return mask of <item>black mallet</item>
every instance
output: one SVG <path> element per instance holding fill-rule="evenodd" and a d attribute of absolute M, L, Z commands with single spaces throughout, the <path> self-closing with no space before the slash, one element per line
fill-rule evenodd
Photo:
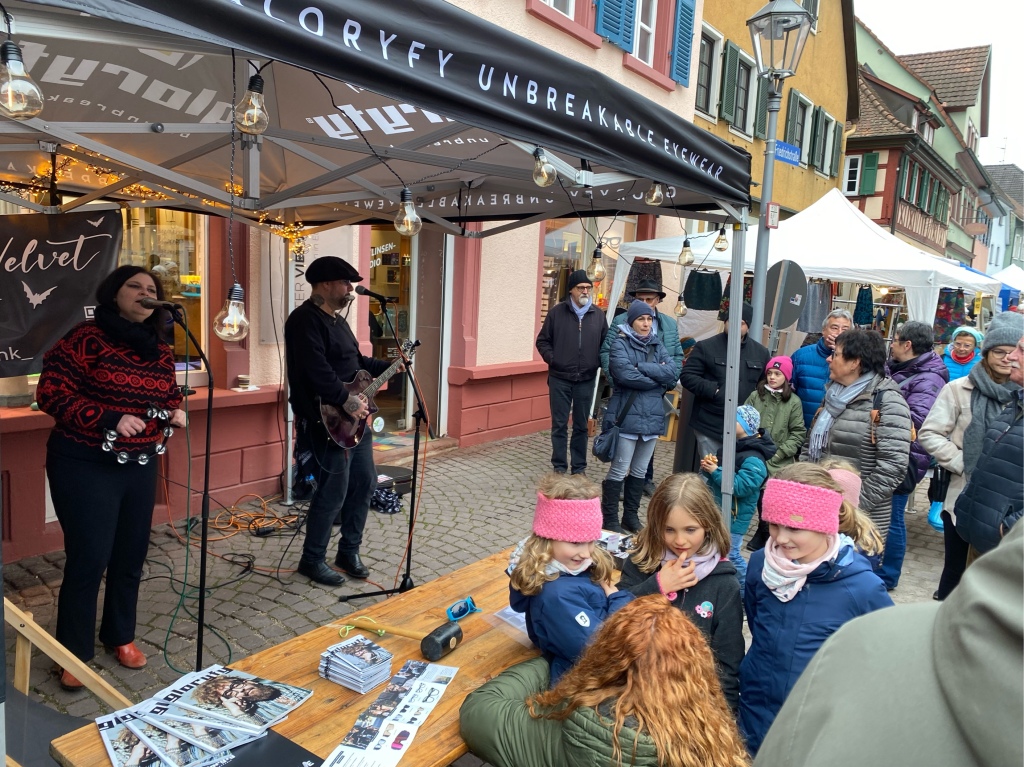
<path fill-rule="evenodd" d="M 347 624 L 355 627 L 372 631 L 381 631 L 408 638 L 420 640 L 420 650 L 425 659 L 432 662 L 438 660 L 456 648 L 463 641 L 463 633 L 461 628 L 456 622 L 450 621 L 446 622 L 430 632 L 426 633 L 399 627 L 377 623 L 369 618 L 362 617 L 346 620 Z"/>

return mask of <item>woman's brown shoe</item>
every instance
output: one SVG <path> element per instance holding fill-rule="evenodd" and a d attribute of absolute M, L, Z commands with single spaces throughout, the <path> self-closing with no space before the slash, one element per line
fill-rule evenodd
<path fill-rule="evenodd" d="M 83 684 L 67 670 L 62 669 L 59 678 L 59 684 L 64 690 L 71 691 L 78 691 L 84 688 Z"/>
<path fill-rule="evenodd" d="M 113 648 L 116 654 L 118 662 L 123 666 L 132 669 L 138 669 L 147 666 L 147 659 L 143 652 L 132 642 L 127 644 Z"/>

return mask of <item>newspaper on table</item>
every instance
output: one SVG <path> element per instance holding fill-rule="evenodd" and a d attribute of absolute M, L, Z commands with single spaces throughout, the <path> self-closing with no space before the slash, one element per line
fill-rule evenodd
<path fill-rule="evenodd" d="M 328 648 L 321 656 L 319 668 L 320 676 L 331 681 L 363 694 L 387 681 L 391 674 L 391 665 L 392 653 L 374 643 L 362 635 L 356 635 Z"/>
<path fill-rule="evenodd" d="M 221 666 L 212 666 L 202 671 L 187 674 L 174 684 L 132 708 L 120 710 L 96 720 L 105 749 L 114 767 L 212 767 L 229 763 L 234 757 L 230 750 L 265 736 L 268 728 L 281 720 L 312 695 L 312 691 L 265 679 Z"/>
<path fill-rule="evenodd" d="M 458 670 L 458 668 L 411 660 L 406 662 L 378 696 L 360 716 L 340 744 L 330 755 L 321 767 L 394 767 L 408 749 L 420 727 L 434 708 Z"/>

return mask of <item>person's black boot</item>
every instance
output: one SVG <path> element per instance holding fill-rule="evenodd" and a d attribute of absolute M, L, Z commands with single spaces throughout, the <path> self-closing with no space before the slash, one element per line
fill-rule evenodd
<path fill-rule="evenodd" d="M 762 520 L 759 520 L 756 527 L 755 532 L 746 545 L 746 549 L 752 552 L 760 550 L 764 548 L 769 538 L 769 533 L 768 524 Z"/>
<path fill-rule="evenodd" d="M 624 493 L 622 527 L 629 532 L 634 533 L 639 532 L 642 526 L 638 514 L 639 506 L 642 499 L 645 479 L 631 476 L 627 476 L 624 482 Z"/>
<path fill-rule="evenodd" d="M 602 528 L 612 532 L 621 533 L 625 532 L 619 524 L 619 495 L 623 485 L 622 480 L 614 481 L 605 479 L 602 483 L 602 498 L 601 502 L 602 518 Z"/>

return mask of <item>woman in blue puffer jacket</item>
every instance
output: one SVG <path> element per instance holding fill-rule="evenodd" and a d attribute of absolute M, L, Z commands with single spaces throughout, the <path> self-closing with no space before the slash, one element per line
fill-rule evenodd
<path fill-rule="evenodd" d="M 621 533 L 623 528 L 635 533 L 641 527 L 638 514 L 647 467 L 655 448 L 657 438 L 665 432 L 666 418 L 662 395 L 678 381 L 680 369 L 652 329 L 654 310 L 642 301 L 634 300 L 629 307 L 626 322 L 619 326 L 619 335 L 611 346 L 609 366 L 614 391 L 605 414 L 603 428 L 607 429 L 619 419 L 621 410 L 628 404 L 628 411 L 622 415 L 616 453 L 602 487 L 602 527 Z M 620 528 L 618 511 L 620 489 L 623 493 L 623 519 Z"/>

